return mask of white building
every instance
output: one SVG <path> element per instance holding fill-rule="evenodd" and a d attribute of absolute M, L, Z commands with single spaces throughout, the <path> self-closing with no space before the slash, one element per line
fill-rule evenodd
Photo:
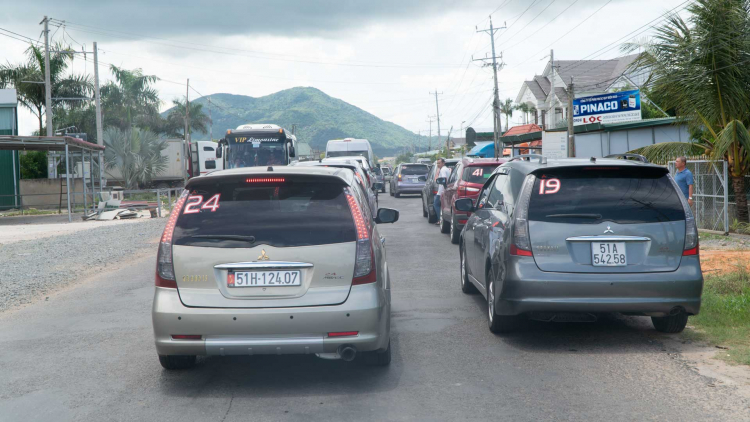
<path fill-rule="evenodd" d="M 553 69 L 549 61 L 541 75 L 536 75 L 530 80 L 524 82 L 516 99 L 517 104 L 525 103 L 537 109 L 536 123 L 548 129 L 566 125 L 568 98 L 567 89 L 572 77 L 574 85 L 575 97 L 580 97 L 601 94 L 614 91 L 626 87 L 639 88 L 645 81 L 647 77 L 646 72 L 633 71 L 628 68 L 636 58 L 638 54 L 634 54 L 614 59 L 606 60 L 555 60 Z M 555 110 L 554 115 L 548 113 L 551 108 Z"/>

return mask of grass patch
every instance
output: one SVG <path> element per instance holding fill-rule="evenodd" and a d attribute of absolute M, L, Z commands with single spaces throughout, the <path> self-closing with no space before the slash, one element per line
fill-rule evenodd
<path fill-rule="evenodd" d="M 41 210 L 33 208 L 22 210 L 12 210 L 5 212 L 0 213 L 0 216 L 6 217 L 19 216 L 23 215 L 25 216 L 30 215 L 28 216 L 37 215 L 45 215 L 58 214 L 58 210 Z"/>
<path fill-rule="evenodd" d="M 728 236 L 717 234 L 700 232 L 698 237 L 702 240 L 714 240 L 723 241 L 732 240 L 732 238 Z"/>
<path fill-rule="evenodd" d="M 709 274 L 705 276 L 701 310 L 699 315 L 690 318 L 690 324 L 695 326 L 696 330 L 688 335 L 710 342 L 715 345 L 725 346 L 730 349 L 720 351 L 719 357 L 730 362 L 750 365 L 750 274 L 742 262 L 734 264 L 732 270 L 724 273 L 715 275 Z"/>

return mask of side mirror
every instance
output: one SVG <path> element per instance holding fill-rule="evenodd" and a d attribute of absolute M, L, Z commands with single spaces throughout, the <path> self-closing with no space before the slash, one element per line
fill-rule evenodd
<path fill-rule="evenodd" d="M 374 182 L 372 185 L 372 189 L 376 191 L 382 190 L 384 188 L 384 184 L 380 182 Z"/>
<path fill-rule="evenodd" d="M 463 198 L 455 201 L 455 206 L 456 210 L 460 211 L 469 212 L 474 211 L 474 208 L 472 199 L 468 198 Z"/>
<path fill-rule="evenodd" d="M 439 177 L 441 178 L 437 178 L 436 181 L 437 184 L 445 186 L 447 181 L 448 180 L 444 177 Z"/>
<path fill-rule="evenodd" d="M 418 179 L 418 181 L 422 182 L 426 182 L 427 179 L 426 176 L 419 176 Z"/>
<path fill-rule="evenodd" d="M 226 142 L 226 138 L 222 138 L 218 143 L 216 150 L 216 158 L 222 158 L 223 152 L 223 147 Z"/>
<path fill-rule="evenodd" d="M 379 208 L 375 220 L 376 224 L 391 223 L 395 223 L 399 218 L 399 211 L 394 209 L 386 208 Z"/>
<path fill-rule="evenodd" d="M 289 147 L 289 156 L 291 157 L 295 157 L 296 155 L 295 149 L 293 145 L 290 144 Z"/>

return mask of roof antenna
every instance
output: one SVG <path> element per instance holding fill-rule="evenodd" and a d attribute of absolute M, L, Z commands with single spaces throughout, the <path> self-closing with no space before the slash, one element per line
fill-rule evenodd
<path fill-rule="evenodd" d="M 274 171 L 272 166 L 268 166 L 267 171 Z"/>
<path fill-rule="evenodd" d="M 592 156 L 590 159 L 590 162 L 594 163 L 595 161 L 596 163 L 596 158 Z"/>

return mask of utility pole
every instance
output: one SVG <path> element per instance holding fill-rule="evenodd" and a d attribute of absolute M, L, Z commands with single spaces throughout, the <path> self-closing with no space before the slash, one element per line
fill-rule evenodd
<path fill-rule="evenodd" d="M 494 79 L 494 88 L 493 111 L 494 132 L 493 133 L 495 156 L 496 159 L 500 154 L 499 147 L 500 114 L 499 109 L 500 102 L 499 97 L 498 79 L 497 75 L 498 67 L 497 58 L 495 48 L 495 33 L 501 29 L 506 29 L 505 25 L 499 28 L 494 28 L 491 17 L 490 15 L 490 28 L 481 30 L 477 28 L 477 32 L 483 32 L 488 33 L 491 39 L 492 53 L 492 58 L 491 56 Z M 471 60 L 484 62 L 490 60 L 490 58 L 476 59 Z M 500 57 L 501 60 L 500 67 L 505 66 L 502 62 L 502 53 Z M 484 66 L 488 66 L 490 64 L 485 62 Z"/>
<path fill-rule="evenodd" d="M 192 150 L 190 142 L 189 131 L 189 78 L 187 79 L 186 92 L 185 117 L 185 128 L 184 132 L 185 144 L 186 151 L 184 155 L 185 155 L 185 163 L 186 167 L 185 180 L 185 184 L 187 184 L 188 175 L 187 173 L 187 169 L 193 170 L 192 157 Z"/>
<path fill-rule="evenodd" d="M 431 151 L 431 144 L 432 132 L 432 128 L 433 116 L 428 116 L 429 127 L 428 150 L 429 151 Z"/>
<path fill-rule="evenodd" d="M 440 138 L 441 134 L 440 125 L 440 117 L 438 99 L 438 95 L 442 95 L 444 93 L 440 92 L 441 93 L 437 92 L 437 88 L 435 92 L 434 91 L 436 103 L 436 112 L 438 135 L 438 146 L 440 143 Z M 429 94 L 433 94 L 432 92 Z"/>
<path fill-rule="evenodd" d="M 575 150 L 574 119 L 573 109 L 574 93 L 574 88 L 573 79 L 571 76 L 571 81 L 568 90 L 568 131 L 568 157 L 576 157 Z"/>
<path fill-rule="evenodd" d="M 208 100 L 209 122 L 210 128 L 210 138 L 212 142 L 214 138 L 213 137 L 212 122 L 211 105 L 211 98 L 209 95 Z M 293 129 L 293 133 L 294 135 L 294 131 Z"/>
<path fill-rule="evenodd" d="M 550 94 L 551 96 L 550 105 L 548 108 L 548 114 L 549 128 L 552 129 L 556 128 L 555 93 L 555 76 L 554 55 L 554 51 L 552 48 L 550 51 L 550 79 L 551 83 Z"/>
<path fill-rule="evenodd" d="M 50 66 L 50 53 L 49 40 L 48 17 L 44 16 L 42 23 L 44 24 L 45 52 L 44 62 L 45 70 L 45 110 L 47 127 L 46 132 L 49 137 L 53 136 L 52 113 L 51 85 Z"/>
<path fill-rule="evenodd" d="M 99 83 L 98 54 L 97 42 L 93 42 L 94 71 L 95 95 L 96 126 L 97 136 L 97 145 L 103 145 L 103 129 L 101 109 L 100 84 Z"/>

